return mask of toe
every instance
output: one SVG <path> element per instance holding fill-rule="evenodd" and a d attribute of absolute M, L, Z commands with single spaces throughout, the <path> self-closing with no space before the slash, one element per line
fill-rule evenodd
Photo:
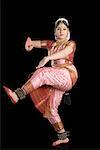
<path fill-rule="evenodd" d="M 3 86 L 4 90 L 8 93 L 12 92 L 10 89 L 5 86 Z"/>
<path fill-rule="evenodd" d="M 54 143 L 51 145 L 56 146 L 60 144 L 61 144 L 61 140 L 56 140 L 58 141 L 52 142 Z"/>
<path fill-rule="evenodd" d="M 58 140 L 52 143 L 54 144 L 51 145 L 56 146 L 63 143 L 65 144 L 69 142 L 69 139 L 67 138 L 64 140 Z"/>

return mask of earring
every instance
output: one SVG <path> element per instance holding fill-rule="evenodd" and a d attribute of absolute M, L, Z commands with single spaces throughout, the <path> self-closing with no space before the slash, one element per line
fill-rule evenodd
<path fill-rule="evenodd" d="M 54 32 L 55 38 L 56 41 L 57 39 L 57 37 L 55 33 Z"/>
<path fill-rule="evenodd" d="M 70 32 L 68 30 L 67 40 L 71 39 L 70 38 Z"/>
<path fill-rule="evenodd" d="M 55 36 L 55 40 L 57 40 L 57 36 Z"/>

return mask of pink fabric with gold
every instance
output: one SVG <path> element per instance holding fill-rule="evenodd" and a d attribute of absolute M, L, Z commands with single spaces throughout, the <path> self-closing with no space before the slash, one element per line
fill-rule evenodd
<path fill-rule="evenodd" d="M 61 64 L 65 63 L 65 59 L 59 59 L 61 60 L 52 61 L 52 67 L 44 67 L 39 69 L 35 71 L 29 80 L 32 84 L 34 88 L 38 90 L 41 86 L 41 88 L 45 86 L 45 85 L 49 87 L 50 87 L 51 92 L 47 98 L 45 96 L 45 98 L 38 101 L 36 94 L 36 92 L 34 95 L 34 90 L 32 94 L 31 92 L 30 95 L 37 109 L 39 109 L 41 113 L 42 113 L 44 117 L 48 118 L 49 121 L 53 124 L 61 121 L 60 117 L 58 113 L 58 106 L 59 106 L 62 99 L 62 97 L 65 91 L 69 91 L 72 87 L 72 82 L 69 71 L 65 68 L 63 68 L 55 67 L 55 64 Z M 47 47 L 50 54 L 55 53 L 53 52 L 59 51 L 63 49 L 65 45 L 63 44 L 58 47 L 56 47 L 55 43 L 51 42 L 53 41 L 48 41 Z M 75 52 L 75 48 L 72 42 L 73 50 L 73 51 L 68 58 L 69 60 L 69 61 L 73 62 L 74 52 Z M 38 93 L 39 94 L 40 90 Z M 49 90 L 48 92 L 50 92 Z"/>

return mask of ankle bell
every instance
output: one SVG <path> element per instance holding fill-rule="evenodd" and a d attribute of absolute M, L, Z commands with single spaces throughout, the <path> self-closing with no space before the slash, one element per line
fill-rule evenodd
<path fill-rule="evenodd" d="M 62 133 L 57 133 L 57 136 L 59 140 L 63 140 L 67 138 L 67 131 L 66 131 Z"/>
<path fill-rule="evenodd" d="M 17 88 L 15 91 L 15 92 L 20 100 L 24 100 L 22 99 L 26 98 L 26 94 L 25 93 L 21 88 Z"/>

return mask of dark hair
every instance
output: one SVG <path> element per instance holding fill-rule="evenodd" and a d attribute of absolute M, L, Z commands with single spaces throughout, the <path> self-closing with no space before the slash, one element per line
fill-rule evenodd
<path fill-rule="evenodd" d="M 65 24 L 68 28 L 69 26 L 66 22 L 65 20 L 59 20 L 55 26 L 56 29 L 57 27 L 60 23 L 61 23 Z"/>

